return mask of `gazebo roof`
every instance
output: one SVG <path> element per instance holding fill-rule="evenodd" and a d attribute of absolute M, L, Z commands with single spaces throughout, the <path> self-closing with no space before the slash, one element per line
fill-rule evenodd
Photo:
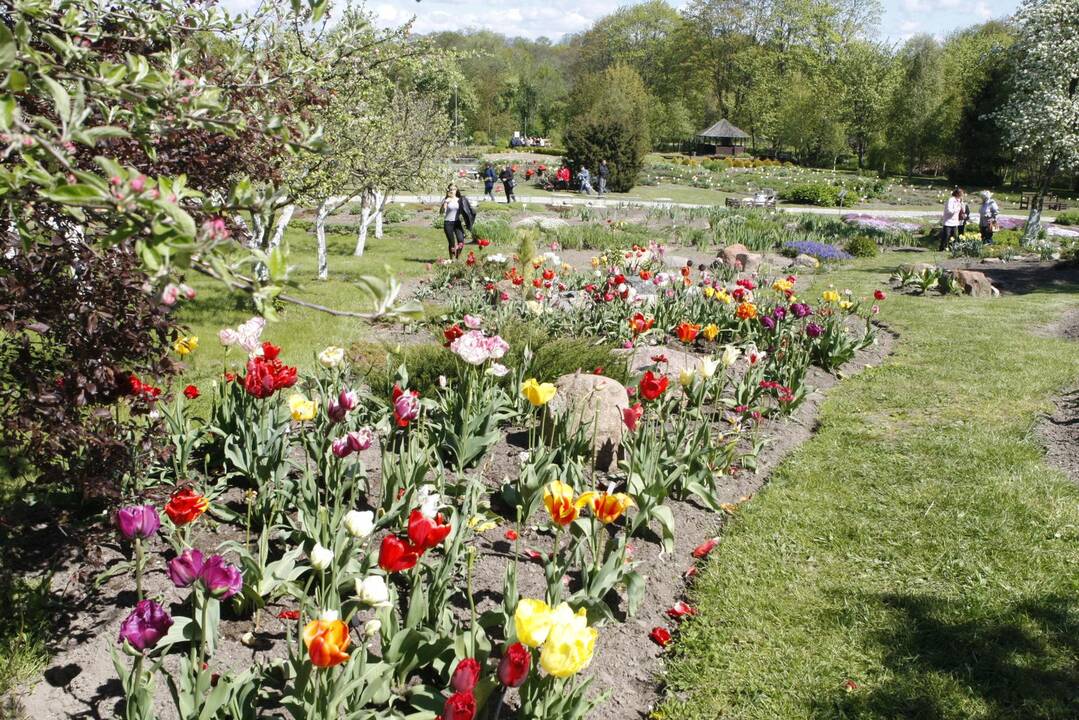
<path fill-rule="evenodd" d="M 729 122 L 725 117 L 707 129 L 700 132 L 697 136 L 704 139 L 745 139 L 750 137 L 749 135 Z"/>

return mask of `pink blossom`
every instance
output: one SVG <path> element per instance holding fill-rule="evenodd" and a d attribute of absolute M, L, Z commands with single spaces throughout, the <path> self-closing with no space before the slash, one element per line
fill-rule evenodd
<path fill-rule="evenodd" d="M 492 363 L 492 365 L 488 368 L 487 373 L 493 376 L 498 377 L 503 377 L 510 371 L 507 367 L 499 363 Z"/>
<path fill-rule="evenodd" d="M 346 436 L 333 440 L 331 444 L 331 449 L 334 455 L 339 458 L 344 458 L 351 454 L 352 451 L 348 437 Z"/>
<path fill-rule="evenodd" d="M 466 327 L 473 330 L 477 330 L 481 327 L 482 321 L 482 317 L 468 314 L 463 315 L 463 321 Z"/>
<path fill-rule="evenodd" d="M 222 328 L 218 334 L 219 342 L 225 346 L 231 346 L 237 344 L 239 340 L 239 335 L 236 330 L 229 328 Z"/>
<path fill-rule="evenodd" d="M 488 340 L 481 331 L 471 330 L 454 340 L 450 346 L 451 350 L 467 363 L 478 366 L 490 358 L 490 350 L 488 346 Z"/>
<path fill-rule="evenodd" d="M 346 438 L 350 448 L 354 452 L 360 452 L 368 449 L 373 444 L 374 438 L 373 432 L 368 428 L 361 428 L 360 430 L 347 433 Z"/>
<path fill-rule="evenodd" d="M 195 299 L 196 295 L 195 289 L 190 286 L 186 284 L 182 284 L 178 287 L 186 299 L 191 300 Z"/>
<path fill-rule="evenodd" d="M 136 192 L 142 192 L 145 187 L 146 177 L 139 175 L 131 181 L 131 188 Z"/>
<path fill-rule="evenodd" d="M 486 340 L 486 345 L 489 357 L 493 359 L 501 359 L 509 349 L 508 343 L 498 335 L 494 335 Z"/>
<path fill-rule="evenodd" d="M 168 283 L 165 287 L 162 293 L 161 298 L 162 303 L 170 306 L 175 304 L 179 296 L 180 290 L 178 286 L 172 283 Z"/>

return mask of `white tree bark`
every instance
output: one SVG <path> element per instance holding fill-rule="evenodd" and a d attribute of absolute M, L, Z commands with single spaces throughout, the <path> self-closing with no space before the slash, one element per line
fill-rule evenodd
<path fill-rule="evenodd" d="M 364 252 L 367 238 L 367 230 L 373 218 L 372 211 L 372 197 L 370 193 L 366 191 L 361 195 L 361 216 L 356 247 L 355 246 L 354 256 L 362 256 Z"/>
<path fill-rule="evenodd" d="M 328 260 L 325 225 L 326 218 L 348 198 L 337 196 L 332 196 L 325 199 L 319 208 L 315 220 L 317 244 L 318 279 L 323 280 L 328 279 Z"/>
<path fill-rule="evenodd" d="M 283 208 L 276 225 L 275 230 L 268 249 L 272 251 L 273 249 L 278 247 L 282 241 L 285 230 L 291 219 L 295 211 L 295 204 L 289 204 Z"/>
<path fill-rule="evenodd" d="M 374 200 L 375 212 L 374 216 L 375 228 L 374 232 L 375 238 L 380 239 L 383 237 L 383 212 L 386 200 L 386 193 L 379 191 L 374 191 Z"/>
<path fill-rule="evenodd" d="M 254 249 L 261 249 L 264 236 L 265 229 L 262 216 L 259 214 L 252 214 L 253 231 L 248 242 L 248 247 Z"/>

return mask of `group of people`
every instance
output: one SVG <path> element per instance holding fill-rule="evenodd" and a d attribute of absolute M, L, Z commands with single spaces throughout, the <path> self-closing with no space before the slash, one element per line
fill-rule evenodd
<path fill-rule="evenodd" d="M 945 203 L 940 243 L 940 251 L 946 250 L 949 244 L 964 234 L 971 215 L 970 207 L 965 198 L 965 191 L 957 187 L 953 191 Z M 992 243 L 993 235 L 997 228 L 997 221 L 999 214 L 999 207 L 989 190 L 983 190 L 980 194 L 982 202 L 979 212 L 979 228 L 982 241 L 988 244 Z"/>
<path fill-rule="evenodd" d="M 496 180 L 502 182 L 504 191 L 506 196 L 506 202 L 509 203 L 516 201 L 515 191 L 515 177 L 514 166 L 510 165 L 506 165 L 496 175 L 495 170 L 491 163 L 487 163 L 481 175 L 484 183 L 484 197 L 496 202 L 493 191 Z"/>
<path fill-rule="evenodd" d="M 549 144 L 547 138 L 543 138 L 528 136 L 515 136 L 510 139 L 510 148 L 523 147 L 543 147 Z"/>

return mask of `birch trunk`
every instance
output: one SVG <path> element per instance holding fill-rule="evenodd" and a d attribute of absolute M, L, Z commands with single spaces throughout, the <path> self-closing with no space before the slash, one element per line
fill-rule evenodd
<path fill-rule="evenodd" d="M 372 199 L 370 193 L 364 192 L 362 196 L 361 205 L 361 216 L 357 242 L 353 256 L 362 256 L 364 252 L 367 238 L 367 230 L 372 218 Z"/>
<path fill-rule="evenodd" d="M 323 280 L 328 279 L 328 258 L 325 225 L 326 218 L 345 200 L 341 197 L 331 196 L 320 205 L 315 220 L 317 244 L 318 279 Z"/>
<path fill-rule="evenodd" d="M 283 238 L 284 232 L 292 217 L 295 211 L 295 204 L 290 204 L 284 207 L 276 225 L 275 230 L 268 249 L 271 251 L 279 246 Z"/>
<path fill-rule="evenodd" d="M 380 239 L 383 237 L 383 212 L 386 200 L 386 196 L 384 192 L 374 191 L 374 200 L 375 212 L 374 216 L 375 228 L 374 232 L 375 238 Z"/>

